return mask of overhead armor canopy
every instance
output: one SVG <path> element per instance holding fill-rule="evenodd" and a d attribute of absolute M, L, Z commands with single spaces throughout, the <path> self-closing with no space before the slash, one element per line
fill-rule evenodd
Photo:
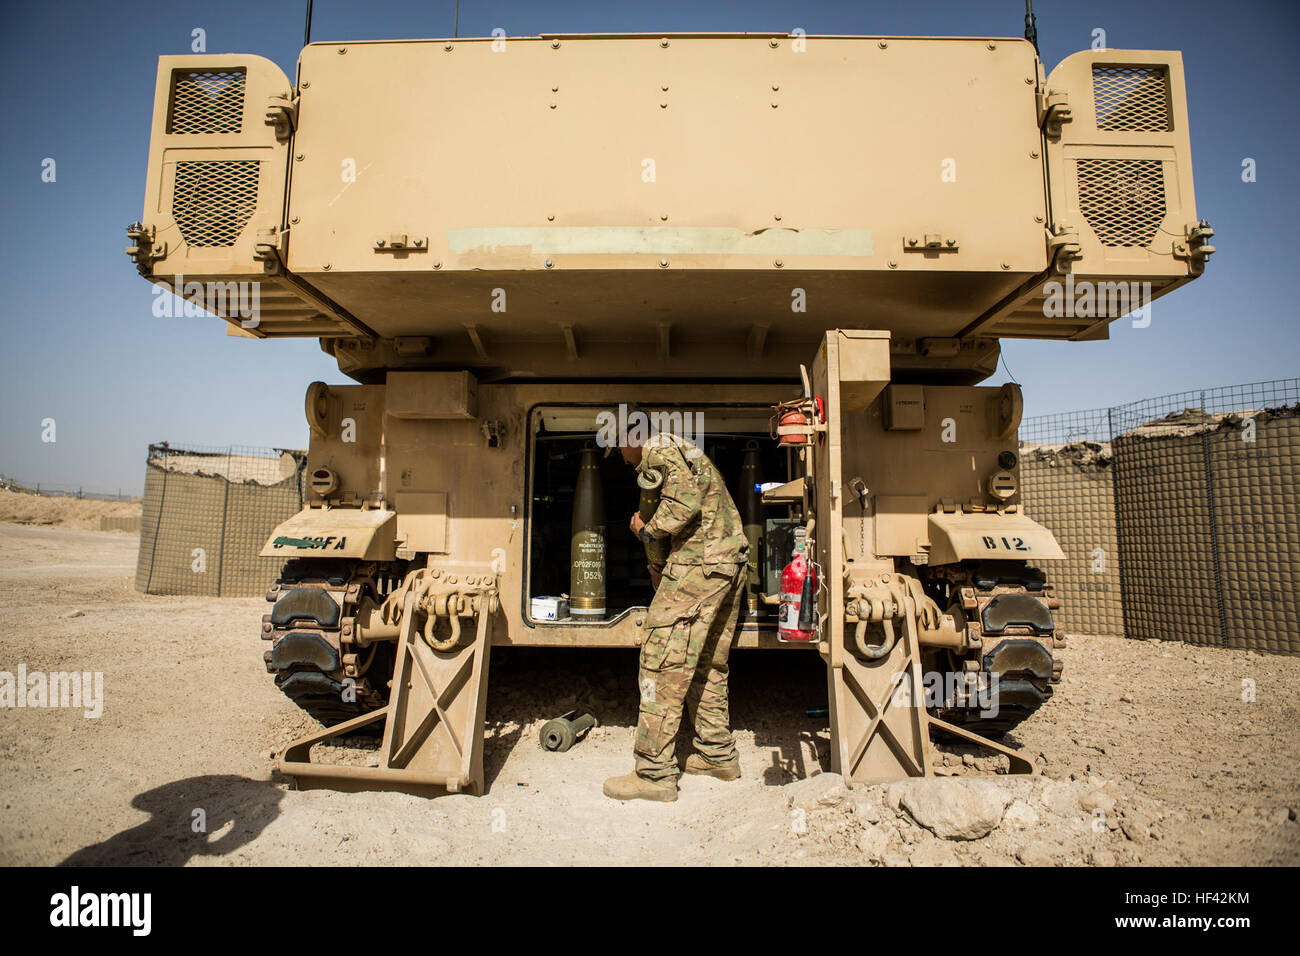
<path fill-rule="evenodd" d="M 1047 76 L 1030 42 L 1011 39 L 871 38 L 697 35 L 511 38 L 504 56 L 487 40 L 368 42 L 303 48 L 296 90 L 273 62 L 249 55 L 173 56 L 160 59 L 145 211 L 130 248 L 142 272 L 159 282 L 257 280 L 263 284 L 258 322 L 227 316 L 243 335 L 319 337 L 343 370 L 366 382 L 381 368 L 476 368 L 484 377 L 585 372 L 662 377 L 789 376 L 789 349 L 807 350 L 830 328 L 890 330 L 899 377 L 963 370 L 971 383 L 995 371 L 998 337 L 1104 338 L 1108 322 L 1201 272 L 1213 233 L 1195 214 L 1181 56 L 1165 51 L 1086 51 L 1069 57 Z"/>

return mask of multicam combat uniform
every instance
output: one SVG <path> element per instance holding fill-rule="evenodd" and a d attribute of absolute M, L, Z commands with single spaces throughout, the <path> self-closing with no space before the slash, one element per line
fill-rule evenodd
<path fill-rule="evenodd" d="M 672 549 L 646 619 L 646 635 L 640 658 L 641 705 L 635 746 L 637 774 L 649 780 L 673 780 L 680 772 L 673 753 L 684 704 L 693 712 L 696 748 L 709 764 L 720 765 L 733 761 L 736 755 L 730 728 L 728 701 L 728 655 L 744 601 L 749 547 L 738 511 L 715 466 L 696 445 L 677 436 L 661 432 L 645 442 L 638 473 L 653 469 L 662 474 L 661 503 L 642 533 L 653 538 L 671 537 Z"/>

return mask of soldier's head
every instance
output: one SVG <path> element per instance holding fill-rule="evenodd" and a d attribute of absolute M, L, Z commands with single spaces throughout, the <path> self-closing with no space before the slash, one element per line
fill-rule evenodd
<path fill-rule="evenodd" d="M 607 446 L 607 456 L 616 446 L 625 463 L 639 467 L 643 454 L 643 446 L 653 432 L 649 417 L 637 403 L 628 403 L 617 412 L 610 415 L 619 423 L 615 433 L 615 440 Z"/>
<path fill-rule="evenodd" d="M 634 466 L 639 466 L 642 460 L 643 450 L 640 444 L 634 444 L 630 443 L 619 445 L 619 451 L 625 463 Z"/>
<path fill-rule="evenodd" d="M 643 452 L 643 446 L 649 435 L 644 428 L 629 427 L 619 435 L 618 449 L 625 463 L 634 466 L 639 466 L 642 460 Z"/>

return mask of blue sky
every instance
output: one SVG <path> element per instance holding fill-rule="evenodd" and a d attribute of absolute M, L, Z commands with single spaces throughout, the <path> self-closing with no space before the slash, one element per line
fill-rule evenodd
<path fill-rule="evenodd" d="M 302 393 L 309 381 L 347 382 L 314 340 L 258 341 L 227 338 L 220 320 L 153 318 L 151 289 L 124 257 L 124 226 L 141 216 L 156 56 L 189 52 L 193 28 L 205 29 L 208 52 L 256 53 L 274 59 L 291 77 L 302 37 L 305 0 L 3 3 L 1 7 L 0 114 L 3 124 L 0 254 L 0 473 L 28 481 L 139 491 L 149 441 L 303 447 Z M 1150 328 L 1115 322 L 1110 341 L 1095 343 L 1004 342 L 1005 363 L 1025 388 L 1027 415 L 1115 404 L 1151 395 L 1300 375 L 1300 336 L 1293 294 L 1298 142 L 1296 42 L 1300 35 L 1300 3 L 1039 0 L 1036 4 L 1042 56 L 1049 66 L 1091 43 L 1094 28 L 1102 28 L 1110 48 L 1183 50 L 1186 66 L 1198 211 L 1215 226 L 1217 251 L 1204 278 L 1155 304 Z M 1020 35 L 1022 2 L 716 2 L 463 2 L 460 11 L 461 36 L 560 32 L 806 31 L 810 34 Z M 451 0 L 315 0 L 313 40 L 348 40 L 449 36 L 454 18 Z M 1247 156 L 1257 161 L 1257 182 L 1242 183 L 1240 165 Z M 57 422 L 57 442 L 41 442 L 41 421 Z M 45 157 L 57 162 L 57 182 L 40 181 Z"/>

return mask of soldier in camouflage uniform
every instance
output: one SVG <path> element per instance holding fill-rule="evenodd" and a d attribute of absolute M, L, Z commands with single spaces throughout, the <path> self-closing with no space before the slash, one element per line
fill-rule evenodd
<path fill-rule="evenodd" d="M 657 589 L 645 620 L 646 633 L 640 656 L 639 681 L 641 700 L 635 746 L 636 772 L 606 780 L 603 793 L 616 799 L 676 800 L 679 769 L 673 752 L 684 705 L 693 713 L 696 752 L 686 759 L 684 771 L 732 781 L 741 775 L 729 723 L 728 692 L 728 655 L 745 599 L 749 549 L 738 510 L 713 463 L 693 443 L 662 431 L 639 444 L 619 447 L 624 459 L 641 473 L 651 469 L 662 474 L 661 503 L 649 522 L 643 523 L 638 513 L 631 516 L 631 530 L 644 541 L 671 538 L 671 553 L 661 575 L 651 568 Z"/>

